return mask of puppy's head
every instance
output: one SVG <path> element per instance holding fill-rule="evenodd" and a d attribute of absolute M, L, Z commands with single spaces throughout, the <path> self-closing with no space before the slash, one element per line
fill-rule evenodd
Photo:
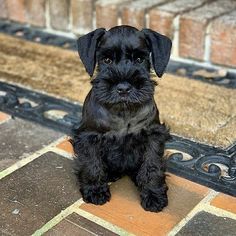
<path fill-rule="evenodd" d="M 93 75 L 96 64 L 98 69 L 96 78 L 92 81 L 94 93 L 100 102 L 109 104 L 124 103 L 132 103 L 141 104 L 151 99 L 153 95 L 154 91 L 155 82 L 150 79 L 150 69 L 152 65 L 158 77 L 162 76 L 169 60 L 171 48 L 171 41 L 167 37 L 160 34 L 149 29 L 144 29 L 140 31 L 133 27 L 129 26 L 118 26 L 106 31 L 105 29 L 101 28 L 91 32 L 83 36 L 78 39 L 78 50 L 82 61 L 86 69 L 90 76 Z"/>

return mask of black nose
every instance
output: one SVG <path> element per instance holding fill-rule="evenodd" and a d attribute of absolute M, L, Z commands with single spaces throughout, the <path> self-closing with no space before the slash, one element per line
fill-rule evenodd
<path fill-rule="evenodd" d="M 128 94 L 131 90 L 131 85 L 129 83 L 125 82 L 121 83 L 120 82 L 117 86 L 117 92 L 120 94 Z"/>

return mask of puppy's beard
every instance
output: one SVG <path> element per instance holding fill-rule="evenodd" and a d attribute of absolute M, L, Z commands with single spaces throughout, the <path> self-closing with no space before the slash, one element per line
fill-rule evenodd
<path fill-rule="evenodd" d="M 146 102 L 152 100 L 154 92 L 155 82 L 151 80 L 149 75 L 146 71 L 140 70 L 136 68 L 132 68 L 126 71 L 125 73 L 114 68 L 112 70 L 98 71 L 96 77 L 91 81 L 93 86 L 93 92 L 96 98 L 100 103 L 105 105 L 110 103 L 110 105 L 115 104 L 122 103 L 134 105 L 141 105 Z M 131 85 L 130 91 L 123 94 L 119 93 L 117 86 L 121 83 L 125 82 Z"/>

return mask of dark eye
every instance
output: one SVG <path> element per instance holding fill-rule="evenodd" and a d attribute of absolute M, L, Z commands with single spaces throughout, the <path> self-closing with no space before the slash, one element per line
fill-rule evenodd
<path fill-rule="evenodd" d="M 112 63 L 112 59 L 108 58 L 104 58 L 103 61 L 105 64 L 111 64 Z"/>
<path fill-rule="evenodd" d="M 145 60 L 143 58 L 139 57 L 137 58 L 136 58 L 135 62 L 140 64 Z"/>

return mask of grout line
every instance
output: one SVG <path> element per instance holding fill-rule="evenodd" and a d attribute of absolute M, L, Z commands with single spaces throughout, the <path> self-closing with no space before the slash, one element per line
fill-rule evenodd
<path fill-rule="evenodd" d="M 168 236 L 173 236 L 177 234 L 194 216 L 199 212 L 205 209 L 205 208 L 208 203 L 209 206 L 209 202 L 217 195 L 218 195 L 218 192 L 211 190 L 210 193 L 199 202 L 186 216 L 186 217 L 181 220 L 168 234 Z"/>
<path fill-rule="evenodd" d="M 212 213 L 217 216 L 221 217 L 225 217 L 230 218 L 236 220 L 236 214 L 233 213 L 220 208 L 218 208 L 214 206 L 210 205 L 205 205 L 207 206 L 204 206 L 203 210 L 207 212 L 212 214 Z"/>
<path fill-rule="evenodd" d="M 135 235 L 131 233 L 126 231 L 123 229 L 113 224 L 98 217 L 90 213 L 79 208 L 75 206 L 76 208 L 74 209 L 75 213 L 79 214 L 80 215 L 97 224 L 117 234 L 121 236 L 132 236 Z"/>
<path fill-rule="evenodd" d="M 199 203 L 200 204 L 208 204 L 220 193 L 214 190 L 211 190 L 207 196 L 202 199 Z"/>
<path fill-rule="evenodd" d="M 17 170 L 31 162 L 39 157 L 44 154 L 50 151 L 52 151 L 52 153 L 55 149 L 54 147 L 65 139 L 66 136 L 64 136 L 51 143 L 45 147 L 39 150 L 34 152 L 34 153 L 23 159 L 15 163 L 11 166 L 4 170 L 0 172 L 0 180 Z"/>
<path fill-rule="evenodd" d="M 38 236 L 42 235 L 56 225 L 69 215 L 74 212 L 73 210 L 75 205 L 78 206 L 79 206 L 84 202 L 82 201 L 84 200 L 80 199 L 73 204 L 64 210 L 49 221 L 42 227 L 34 232 L 32 235 L 33 236 Z"/>
<path fill-rule="evenodd" d="M 55 147 L 51 149 L 54 151 L 52 152 L 56 152 L 55 153 L 60 155 L 71 160 L 74 160 L 74 155 L 60 148 L 56 147 Z"/>

